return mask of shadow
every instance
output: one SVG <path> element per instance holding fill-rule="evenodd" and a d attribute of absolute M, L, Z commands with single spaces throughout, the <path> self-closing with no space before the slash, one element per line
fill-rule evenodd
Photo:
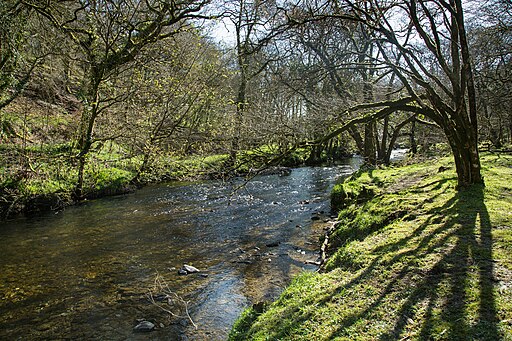
<path fill-rule="evenodd" d="M 388 326 L 393 326 L 379 336 L 380 340 L 401 340 L 410 325 L 422 320 L 419 339 L 426 340 L 441 336 L 450 340 L 496 340 L 500 338 L 494 292 L 491 222 L 484 201 L 483 186 L 474 186 L 458 193 L 440 208 L 436 208 L 427 213 L 431 215 L 425 223 L 415 229 L 409 236 L 374 250 L 377 257 L 354 279 L 332 291 L 323 304 L 336 299 L 337 295 L 355 286 L 364 280 L 381 280 L 377 295 L 373 296 L 361 310 L 354 309 L 339 322 L 338 329 L 331 334 L 331 338 L 347 336 L 347 330 L 362 320 L 375 320 L 375 311 L 385 309 L 390 313 Z M 398 271 L 390 278 L 383 278 L 379 273 L 382 269 L 382 265 L 399 265 Z M 434 259 L 429 268 L 420 266 L 425 259 Z M 413 249 L 406 249 L 412 240 L 417 246 Z M 430 228 L 433 221 L 440 223 L 436 228 Z M 390 309 L 390 302 L 397 303 Z"/>

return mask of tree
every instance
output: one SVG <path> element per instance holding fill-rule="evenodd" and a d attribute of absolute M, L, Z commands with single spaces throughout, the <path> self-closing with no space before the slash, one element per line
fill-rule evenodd
<path fill-rule="evenodd" d="M 142 162 L 132 182 L 140 182 L 142 174 L 151 169 L 153 160 L 160 155 L 175 155 L 179 156 L 199 153 L 203 154 L 221 148 L 217 134 L 224 130 L 216 128 L 216 124 L 223 121 L 218 107 L 222 97 L 222 75 L 225 70 L 218 49 L 204 38 L 195 29 L 166 40 L 157 42 L 151 49 L 146 49 L 136 58 L 134 67 L 129 70 L 129 77 L 123 77 L 124 82 L 118 82 L 119 92 L 132 93 L 129 99 L 112 109 L 125 112 L 126 118 L 115 131 L 120 133 L 118 140 L 131 151 L 133 155 L 142 156 Z"/>
<path fill-rule="evenodd" d="M 345 122 L 353 118 L 353 113 L 345 110 L 354 105 L 364 102 L 380 101 L 384 99 L 389 99 L 389 93 L 395 92 L 400 89 L 395 83 L 396 76 L 392 74 L 378 62 L 379 51 L 373 32 L 366 25 L 353 21 L 345 20 L 334 15 L 336 8 L 323 7 L 317 12 L 306 3 L 303 7 L 294 7 L 292 20 L 296 39 L 300 41 L 305 50 L 304 54 L 310 54 L 312 59 L 317 60 L 316 76 L 318 84 L 327 82 L 328 86 L 323 85 L 324 95 L 325 112 L 338 112 L 338 126 L 340 121 Z M 346 130 L 352 138 L 360 153 L 368 164 L 389 163 L 392 147 L 400 135 L 400 131 L 413 119 L 397 112 L 393 117 L 386 116 L 380 120 L 369 120 L 363 123 L 363 130 L 355 125 L 346 126 Z M 314 149 L 320 152 L 323 147 L 316 145 Z M 318 138 L 326 132 L 319 132 Z"/>
<path fill-rule="evenodd" d="M 269 43 L 283 32 L 284 27 L 280 21 L 280 11 L 274 0 L 237 0 L 235 1 L 228 1 L 225 15 L 230 21 L 234 28 L 235 38 L 235 54 L 237 74 L 234 103 L 235 107 L 232 142 L 230 153 L 230 160 L 233 165 L 236 159 L 236 155 L 240 148 L 240 142 L 242 137 L 240 128 L 243 124 L 244 117 L 249 103 L 250 82 L 265 70 L 274 59 L 262 52 Z"/>
<path fill-rule="evenodd" d="M 36 32 L 30 32 L 31 24 L 31 11 L 23 6 L 20 1 L 5 0 L 0 3 L 0 109 L 4 108 L 12 102 L 23 91 L 29 80 L 32 72 L 44 57 L 44 51 L 42 54 L 38 51 L 31 50 L 30 41 L 35 39 L 33 37 Z"/>
<path fill-rule="evenodd" d="M 484 139 L 490 141 L 494 147 L 499 148 L 507 141 L 512 142 L 512 69 L 511 65 L 512 49 L 510 42 L 512 38 L 512 3 L 508 1 L 494 0 L 486 2 L 483 6 L 478 6 L 478 13 L 471 13 L 474 24 L 469 27 L 471 36 L 470 43 L 472 49 L 475 68 L 475 80 L 478 97 L 478 104 L 480 128 L 480 136 Z"/>
<path fill-rule="evenodd" d="M 145 46 L 174 35 L 188 25 L 190 19 L 204 17 L 200 12 L 209 1 L 205 0 L 193 0 L 181 2 L 150 0 L 142 2 L 127 0 L 116 1 L 112 0 L 80 1 L 76 0 L 70 2 L 26 0 L 25 4 L 43 16 L 59 30 L 68 35 L 81 59 L 83 65 L 84 79 L 82 89 L 83 112 L 81 118 L 78 141 L 78 174 L 75 194 L 78 198 L 82 197 L 84 178 L 84 171 L 88 155 L 94 142 L 94 129 L 97 118 L 115 103 L 126 99 L 126 93 L 111 98 L 103 92 L 110 78 L 122 71 L 122 67 L 128 66 Z"/>
<path fill-rule="evenodd" d="M 477 106 L 474 79 L 464 17 L 464 9 L 461 0 L 420 0 L 387 2 L 383 1 L 372 1 L 370 7 L 366 1 L 332 0 L 331 5 L 332 11 L 329 16 L 363 24 L 372 32 L 380 53 L 379 63 L 392 71 L 407 91 L 409 96 L 389 101 L 383 101 L 353 108 L 359 110 L 372 110 L 376 112 L 359 121 L 363 122 L 368 120 L 386 116 L 398 110 L 424 115 L 441 127 L 448 140 L 455 162 L 459 187 L 483 182 L 480 170 L 477 131 Z"/>

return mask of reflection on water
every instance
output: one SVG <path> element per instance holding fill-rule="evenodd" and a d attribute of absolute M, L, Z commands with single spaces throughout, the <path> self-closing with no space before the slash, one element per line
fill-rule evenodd
<path fill-rule="evenodd" d="M 338 166 L 294 169 L 290 176 L 259 176 L 235 193 L 242 180 L 168 184 L 148 187 L 129 195 L 92 201 L 55 214 L 3 223 L 0 234 L 0 339 L 74 339 L 145 340 L 149 335 L 132 333 L 137 319 L 146 319 L 156 323 L 157 329 L 150 334 L 152 340 L 189 339 L 224 339 L 237 316 L 247 305 L 276 298 L 294 274 L 304 270 L 315 270 L 314 266 L 304 264 L 305 260 L 316 260 L 319 242 L 329 211 L 328 195 L 330 188 L 340 176 L 350 173 L 359 166 L 360 159 L 351 159 Z M 172 290 L 190 302 L 190 314 L 198 327 L 197 331 L 186 319 L 170 319 L 167 314 L 148 302 L 146 295 L 158 273 Z M 205 277 L 196 275 L 178 276 L 177 271 L 185 262 L 202 270 Z M 312 221 L 312 214 L 325 212 L 320 220 Z"/>

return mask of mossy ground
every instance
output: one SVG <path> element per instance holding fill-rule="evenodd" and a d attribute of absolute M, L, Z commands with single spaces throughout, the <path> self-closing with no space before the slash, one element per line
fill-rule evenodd
<path fill-rule="evenodd" d="M 230 340 L 497 340 L 512 340 L 512 155 L 482 155 L 483 173 L 486 185 L 456 191 L 456 174 L 449 158 L 402 167 L 363 171 L 345 183 L 345 187 L 357 188 L 372 187 L 372 197 L 363 203 L 355 201 L 345 206 L 339 215 L 340 222 L 330 239 L 330 257 L 321 273 L 304 273 L 295 279 L 282 295 L 260 315 L 249 309 L 237 321 L 230 334 Z"/>

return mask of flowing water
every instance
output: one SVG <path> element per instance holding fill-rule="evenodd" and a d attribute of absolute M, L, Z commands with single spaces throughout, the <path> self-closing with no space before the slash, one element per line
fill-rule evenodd
<path fill-rule="evenodd" d="M 259 176 L 244 185 L 243 178 L 228 182 L 214 181 L 166 184 L 147 187 L 132 194 L 87 202 L 60 212 L 2 223 L 0 230 L 0 339 L 11 340 L 63 339 L 78 340 L 93 339 L 100 340 L 224 340 L 239 313 L 250 304 L 276 299 L 292 277 L 302 271 L 314 271 L 316 266 L 305 264 L 309 260 L 318 260 L 320 239 L 329 223 L 329 191 L 337 179 L 354 171 L 360 165 L 360 159 L 354 158 L 336 166 L 294 169 L 289 176 Z M 187 318 L 179 317 L 173 318 L 158 306 L 177 312 L 182 305 L 167 305 L 163 302 L 150 303 L 147 293 L 172 292 L 188 302 L 190 317 L 197 327 Z M 139 318 L 156 323 L 156 329 L 148 334 L 132 332 Z M 198 267 L 202 273 L 179 276 L 178 269 L 185 263 Z M 157 291 L 152 289 L 157 278 L 161 281 Z"/>

